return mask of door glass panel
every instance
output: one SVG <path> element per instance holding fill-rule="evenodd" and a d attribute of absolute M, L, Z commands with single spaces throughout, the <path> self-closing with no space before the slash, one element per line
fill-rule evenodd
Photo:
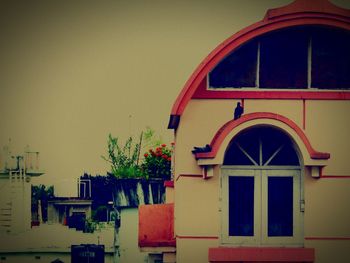
<path fill-rule="evenodd" d="M 230 176 L 229 179 L 229 236 L 254 236 L 254 176 Z"/>
<path fill-rule="evenodd" d="M 268 236 L 293 236 L 293 177 L 268 177 Z"/>

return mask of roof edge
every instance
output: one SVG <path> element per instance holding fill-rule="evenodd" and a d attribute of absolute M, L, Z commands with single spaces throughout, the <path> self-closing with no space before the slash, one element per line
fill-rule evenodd
<path fill-rule="evenodd" d="M 295 1 L 285 6 L 268 10 L 263 20 L 270 20 L 281 16 L 299 13 L 303 13 L 307 12 L 314 13 L 318 13 L 331 14 L 339 16 L 350 17 L 350 10 L 338 6 L 332 3 L 328 0 L 295 0 Z"/>
<path fill-rule="evenodd" d="M 209 71 L 213 67 L 230 52 L 240 45 L 251 39 L 267 32 L 282 28 L 299 25 L 312 24 L 327 25 L 346 29 L 350 31 L 350 10 L 338 7 L 327 0 L 297 0 L 292 3 L 283 7 L 268 10 L 264 19 L 238 31 L 216 47 L 197 67 L 185 84 L 172 107 L 168 127 L 170 129 L 176 129 L 180 121 L 180 117 L 184 111 L 188 103 L 192 98 L 196 91 L 204 82 Z"/>

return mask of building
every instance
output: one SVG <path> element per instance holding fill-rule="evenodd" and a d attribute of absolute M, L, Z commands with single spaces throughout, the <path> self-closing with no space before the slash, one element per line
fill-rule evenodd
<path fill-rule="evenodd" d="M 49 203 L 49 218 L 48 222 L 35 226 L 31 226 L 31 177 L 44 174 L 39 168 L 39 152 L 26 152 L 24 156 L 11 157 L 10 151 L 7 151 L 0 172 L 0 262 L 71 262 L 71 245 L 89 244 L 104 245 L 104 258 L 105 262 L 114 262 L 115 247 L 114 246 L 114 224 L 107 224 L 91 233 L 86 233 L 64 225 L 64 219 L 68 217 L 73 222 L 79 215 L 88 218 L 91 216 L 91 200 L 87 200 L 76 198 L 56 198 Z M 78 225 L 71 222 L 74 228 Z"/>
<path fill-rule="evenodd" d="M 70 197 L 56 197 L 48 201 L 48 222 L 53 223 L 58 223 L 62 224 L 69 225 L 69 219 L 75 219 L 73 218 L 83 219 L 87 219 L 91 218 L 91 208 L 92 200 L 86 200 L 78 198 Z"/>
<path fill-rule="evenodd" d="M 11 152 L 5 147 L 5 160 L 0 169 L 0 234 L 25 232 L 31 228 L 31 178 L 42 175 L 43 173 L 39 168 L 39 152 L 27 152 L 22 156 L 11 156 Z"/>
<path fill-rule="evenodd" d="M 175 152 L 175 174 L 168 190 L 173 192 L 173 205 L 153 206 L 143 206 L 139 218 L 139 247 L 162 257 L 163 262 L 325 262 L 350 262 L 350 215 L 348 201 L 350 197 L 350 166 L 347 152 L 350 148 L 350 119 L 347 114 L 350 110 L 350 11 L 339 7 L 326 0 L 297 0 L 286 6 L 269 10 L 262 20 L 241 30 L 223 42 L 206 57 L 190 77 L 173 105 L 168 128 L 174 130 L 176 147 Z M 244 110 L 242 116 L 234 117 L 234 110 L 242 105 Z M 156 223 L 151 215 L 156 213 L 157 209 L 158 219 Z"/>

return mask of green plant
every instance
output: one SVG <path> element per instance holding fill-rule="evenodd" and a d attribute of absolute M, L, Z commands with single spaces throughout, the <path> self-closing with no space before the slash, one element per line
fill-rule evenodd
<path fill-rule="evenodd" d="M 117 178 L 170 178 L 171 174 L 171 162 L 172 148 L 168 148 L 165 144 L 162 144 L 161 136 L 156 136 L 154 130 L 148 127 L 147 127 L 146 131 L 140 133 L 139 143 L 134 143 L 132 137 L 129 137 L 123 147 L 119 143 L 118 138 L 109 134 L 107 145 L 108 147 L 108 157 L 102 156 L 104 160 L 110 163 L 111 167 L 110 173 Z M 140 158 L 140 153 L 141 149 L 151 149 L 146 153 L 144 154 L 144 158 L 142 164 L 139 164 Z"/>
<path fill-rule="evenodd" d="M 98 223 L 93 220 L 90 217 L 89 219 L 85 219 L 85 227 L 84 232 L 87 233 L 93 233 L 97 228 Z"/>
<path fill-rule="evenodd" d="M 142 170 L 138 164 L 139 162 L 140 149 L 142 140 L 142 132 L 141 134 L 139 143 L 133 143 L 133 138 L 129 137 L 123 147 L 120 146 L 117 137 L 113 137 L 110 133 L 109 135 L 107 144 L 108 146 L 108 157 L 102 156 L 103 159 L 111 164 L 111 173 L 117 178 L 140 178 L 145 176 Z"/>
<path fill-rule="evenodd" d="M 156 135 L 155 130 L 149 127 L 146 127 L 146 129 L 143 134 L 143 149 L 146 149 L 155 148 L 163 144 L 163 143 L 162 139 L 160 135 Z"/>
<path fill-rule="evenodd" d="M 144 160 L 142 164 L 142 167 L 145 173 L 151 178 L 157 178 L 170 179 L 171 175 L 171 157 L 173 149 L 166 146 L 166 144 L 162 144 L 159 148 L 158 146 L 154 151 L 154 149 L 150 149 L 147 153 L 144 154 Z"/>

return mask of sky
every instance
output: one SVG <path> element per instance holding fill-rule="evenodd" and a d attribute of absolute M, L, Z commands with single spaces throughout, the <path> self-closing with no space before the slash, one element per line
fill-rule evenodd
<path fill-rule="evenodd" d="M 172 105 L 187 80 L 198 65 L 216 46 L 241 29 L 262 19 L 267 10 L 288 4 L 290 0 L 186 0 L 172 1 L 168 0 L 98 1 L 8 1 L 0 0 L 0 168 L 4 162 L 2 149 L 9 144 L 12 155 L 23 154 L 25 147 L 40 152 L 40 167 L 46 174 L 32 180 L 33 184 L 55 185 L 56 196 L 76 196 L 76 179 L 85 172 L 92 174 L 106 174 L 110 167 L 100 156 L 106 155 L 108 133 L 123 140 L 130 136 L 137 138 L 142 130 L 149 126 L 168 143 L 172 142 L 173 131 L 166 129 Z M 346 0 L 332 1 L 341 6 L 350 8 L 350 1 Z"/>

